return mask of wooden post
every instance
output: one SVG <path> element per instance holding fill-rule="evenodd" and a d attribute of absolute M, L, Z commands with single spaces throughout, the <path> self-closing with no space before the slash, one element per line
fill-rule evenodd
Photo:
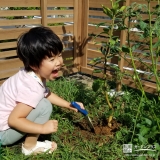
<path fill-rule="evenodd" d="M 127 44 L 126 43 L 127 34 L 126 30 L 122 30 L 120 36 L 120 46 Z M 119 66 L 121 72 L 123 72 L 124 62 L 124 58 L 121 58 L 122 59 L 118 62 L 118 66 Z M 117 84 L 116 89 L 118 91 L 120 91 L 122 86 L 122 80 L 117 80 Z M 130 4 L 130 0 L 125 1 L 127 2 L 123 2 L 123 6 L 129 6 Z M 126 17 L 125 22 L 126 25 L 128 21 L 128 20 Z M 119 54 L 123 55 L 121 56 L 123 57 L 124 53 L 123 52 Z"/>
<path fill-rule="evenodd" d="M 80 68 L 80 51 L 81 35 L 81 31 L 82 15 L 82 0 L 74 0 L 74 34 L 73 32 L 74 36 L 74 65 L 78 70 L 79 72 Z"/>
<path fill-rule="evenodd" d="M 89 13 L 89 0 L 82 0 L 83 4 L 82 5 L 83 10 L 82 13 L 82 18 L 83 16 L 82 22 L 81 29 L 82 27 L 81 38 L 82 36 L 81 49 L 81 56 L 82 54 L 81 61 L 81 66 L 83 67 L 87 67 L 87 52 L 88 44 L 87 46 L 88 40 L 88 29 Z"/>
<path fill-rule="evenodd" d="M 47 26 L 47 0 L 41 0 L 41 4 L 40 2 L 41 6 L 41 22 L 42 26 Z"/>

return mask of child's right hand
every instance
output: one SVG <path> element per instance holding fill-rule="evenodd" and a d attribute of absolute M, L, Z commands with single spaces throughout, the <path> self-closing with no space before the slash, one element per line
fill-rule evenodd
<path fill-rule="evenodd" d="M 58 121 L 56 120 L 51 120 L 47 121 L 47 122 L 43 124 L 42 130 L 42 134 L 49 134 L 57 131 L 58 127 Z"/>

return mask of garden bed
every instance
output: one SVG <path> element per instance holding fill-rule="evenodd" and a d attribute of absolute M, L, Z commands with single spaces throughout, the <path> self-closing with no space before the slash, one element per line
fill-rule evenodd
<path fill-rule="evenodd" d="M 151 103 L 157 116 L 159 112 L 159 104 L 153 104 L 152 96 L 150 94 L 150 101 L 143 101 L 144 108 L 139 108 L 141 94 L 136 90 L 131 89 L 124 86 L 123 88 L 124 94 L 118 97 L 109 97 L 114 107 L 114 117 L 111 122 L 112 126 L 108 128 L 108 117 L 110 116 L 111 112 L 107 104 L 104 95 L 93 91 L 92 86 L 97 79 L 93 79 L 89 76 L 76 74 L 65 78 L 62 77 L 47 84 L 51 90 L 68 101 L 77 101 L 82 102 L 87 110 L 95 128 L 95 133 L 91 132 L 88 124 L 84 117 L 81 113 L 72 112 L 72 111 L 55 106 L 53 106 L 53 112 L 51 118 L 58 120 L 59 124 L 58 131 L 50 135 L 41 135 L 39 140 L 44 140 L 46 139 L 56 141 L 58 148 L 52 155 L 42 154 L 35 156 L 30 156 L 26 157 L 21 154 L 21 144 L 23 140 L 12 146 L 3 147 L 2 155 L 4 159 L 26 159 L 31 160 L 46 159 L 53 160 L 51 159 L 70 160 L 86 160 L 90 159 L 95 160 L 131 160 L 135 159 L 140 160 L 153 160 L 158 158 L 160 150 L 159 147 L 160 137 L 158 131 L 158 127 L 156 123 L 156 119 L 153 120 L 150 109 Z M 147 146 L 152 145 L 156 146 L 155 152 L 142 150 L 144 151 L 135 152 L 134 146 L 139 146 L 147 144 Z M 124 144 L 132 144 L 132 153 L 127 153 L 124 149 Z M 111 88 L 115 87 L 113 82 L 110 83 Z M 134 124 L 136 119 L 136 125 Z M 138 156 L 143 155 L 145 156 Z"/>
<path fill-rule="evenodd" d="M 77 122 L 74 124 L 78 131 L 82 135 L 88 140 L 93 140 L 94 142 L 96 138 L 101 136 L 106 137 L 106 140 L 108 140 L 108 137 L 112 137 L 116 131 L 120 129 L 121 124 L 116 121 L 116 119 L 113 119 L 111 123 L 111 127 L 108 126 L 108 120 L 107 118 L 101 119 L 103 120 L 93 118 L 94 121 L 92 122 L 94 126 L 94 133 L 89 126 L 88 122 L 84 119 L 83 121 L 79 122 Z M 81 85 L 83 85 L 88 89 L 92 90 L 92 87 L 94 79 L 89 76 L 90 75 L 80 74 L 75 74 L 73 75 L 68 77 L 69 80 L 71 80 L 75 81 Z M 101 142 L 101 139 L 99 138 L 98 142 Z M 83 103 L 83 100 L 82 101 Z"/>

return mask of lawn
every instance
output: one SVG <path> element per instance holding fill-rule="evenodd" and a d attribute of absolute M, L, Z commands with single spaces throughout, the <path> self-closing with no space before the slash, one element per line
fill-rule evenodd
<path fill-rule="evenodd" d="M 52 160 L 59 160 L 131 160 L 135 159 L 140 160 L 158 160 L 160 149 L 159 145 L 160 143 L 160 132 L 159 128 L 160 106 L 156 96 L 147 94 L 148 100 L 146 101 L 142 99 L 139 91 L 123 86 L 123 95 L 116 97 L 109 97 L 110 102 L 114 107 L 114 113 L 111 127 L 109 127 L 107 122 L 111 112 L 101 91 L 100 88 L 95 92 L 91 87 L 79 82 L 73 78 L 62 78 L 47 83 L 48 87 L 55 93 L 69 101 L 79 101 L 84 103 L 86 110 L 87 110 L 96 130 L 96 133 L 92 133 L 84 117 L 81 113 L 75 113 L 72 111 L 66 109 L 62 109 L 56 106 L 53 106 L 53 112 L 51 118 L 59 121 L 59 127 L 56 133 L 49 135 L 41 135 L 39 139 L 42 140 L 47 139 L 56 141 L 58 145 L 58 149 L 52 154 L 42 154 L 31 156 L 24 156 L 21 152 L 21 144 L 23 139 L 13 146 L 3 146 L 1 149 L 1 160 Z M 115 87 L 114 82 L 108 82 L 111 89 Z M 95 86 L 97 79 L 93 79 L 93 86 Z M 132 146 L 132 153 L 128 152 Z"/>

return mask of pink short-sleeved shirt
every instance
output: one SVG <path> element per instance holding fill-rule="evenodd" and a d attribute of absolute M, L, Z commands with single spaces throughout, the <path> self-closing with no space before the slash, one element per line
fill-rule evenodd
<path fill-rule="evenodd" d="M 43 84 L 42 81 L 33 73 L 35 72 L 27 72 L 22 68 L 21 68 L 18 73 L 14 75 L 5 81 L 0 88 L 0 131 L 6 130 L 6 129 L 10 128 L 8 125 L 8 118 L 10 114 L 14 108 L 17 104 L 19 102 L 26 104 L 34 108 L 36 108 L 37 105 L 40 101 L 43 98 L 47 95 L 49 91 L 44 82 Z"/>

